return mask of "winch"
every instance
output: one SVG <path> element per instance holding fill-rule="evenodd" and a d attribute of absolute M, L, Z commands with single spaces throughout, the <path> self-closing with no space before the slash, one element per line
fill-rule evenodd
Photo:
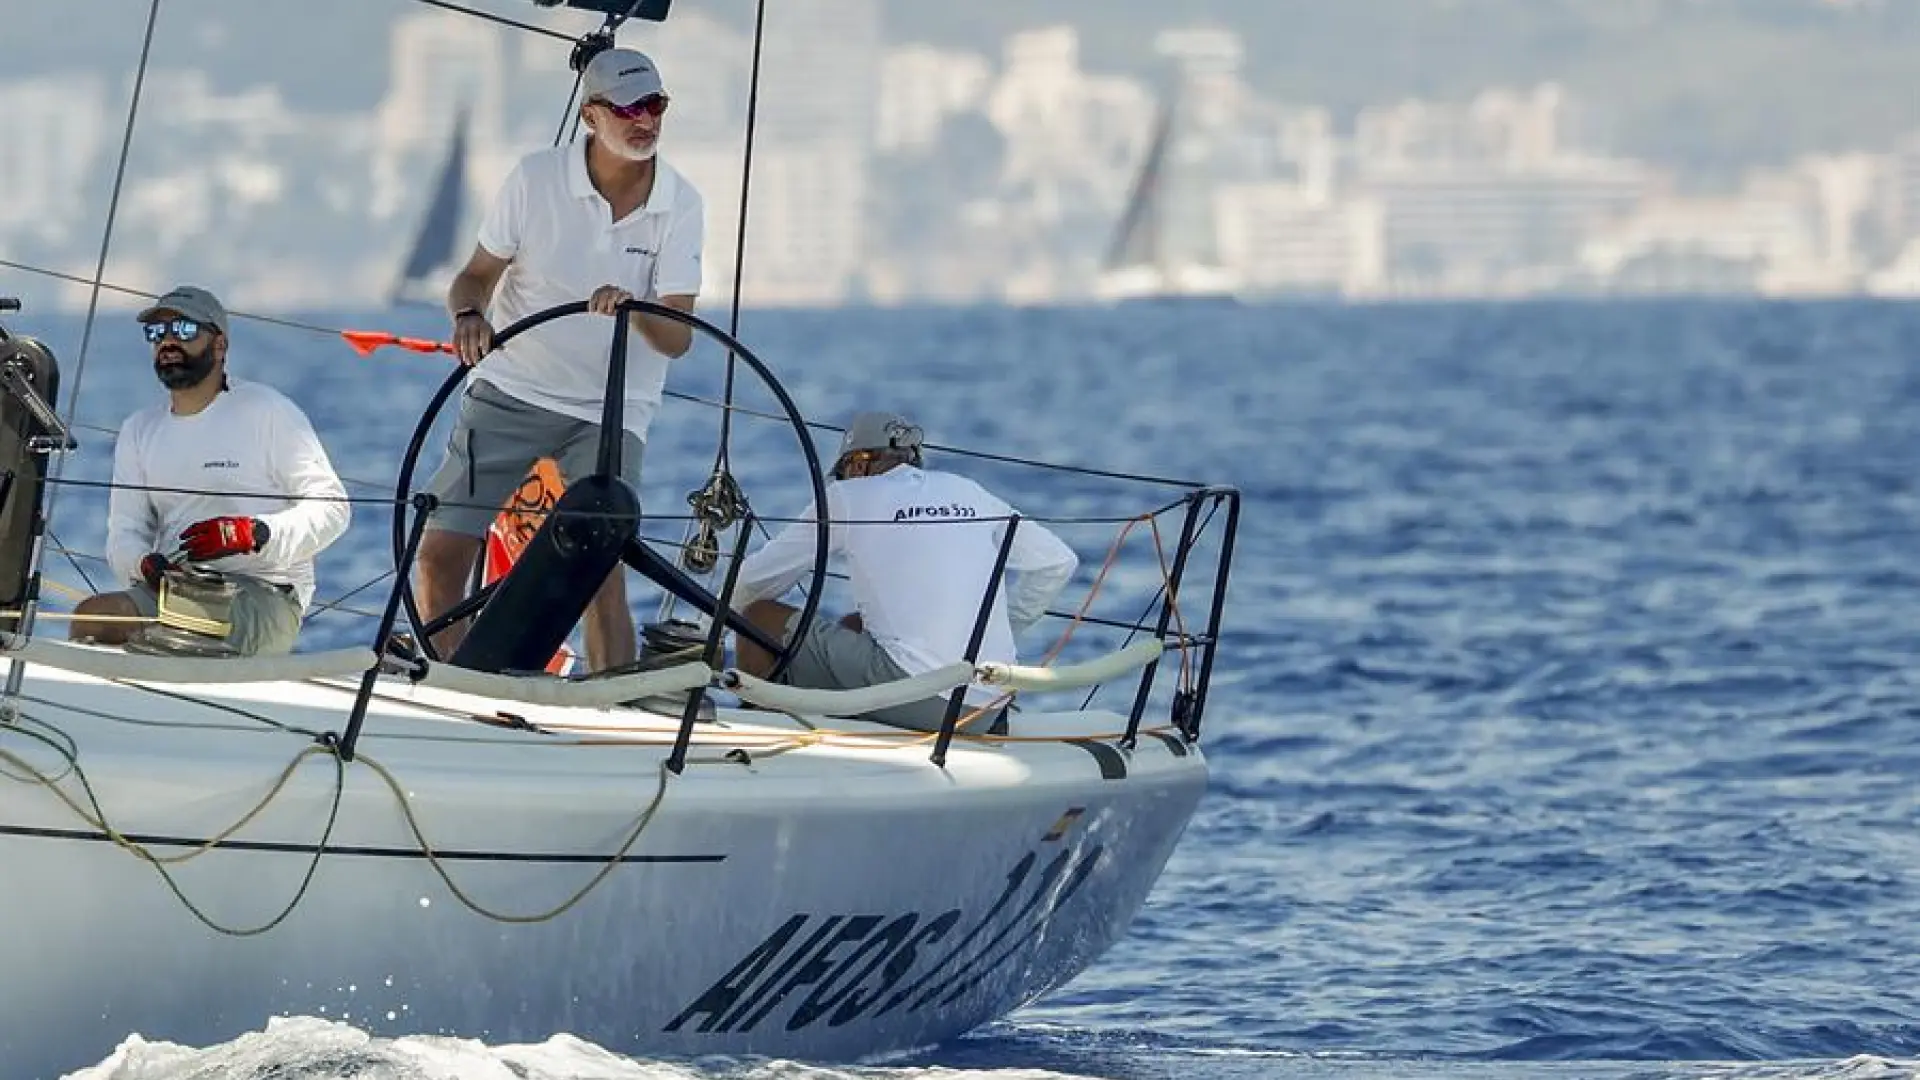
<path fill-rule="evenodd" d="M 124 645 L 128 651 L 155 654 L 206 657 L 232 657 L 240 655 L 230 642 L 234 604 L 239 588 L 222 572 L 195 564 L 171 566 L 162 576 L 158 597 L 158 622 L 139 627 Z"/>

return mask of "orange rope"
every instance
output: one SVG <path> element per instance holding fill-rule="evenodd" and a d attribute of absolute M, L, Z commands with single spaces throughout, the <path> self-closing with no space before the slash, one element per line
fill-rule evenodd
<path fill-rule="evenodd" d="M 934 741 L 938 734 L 903 729 L 874 732 L 854 732 L 837 729 L 824 729 L 813 732 L 738 731 L 713 733 L 694 742 L 699 747 L 726 746 L 751 750 L 784 743 L 807 745 L 833 745 L 858 748 L 862 741 L 878 741 L 894 744 L 870 749 L 889 749 Z M 1064 743 L 1070 741 L 1118 741 L 1124 737 L 1124 731 L 1083 735 L 1034 735 L 1030 736 L 973 734 L 956 731 L 955 740 L 987 744 Z M 601 727 L 590 730 L 614 733 L 628 731 L 663 735 L 661 739 L 599 739 L 584 737 L 559 740 L 544 745 L 561 746 L 641 748 L 671 746 L 675 742 L 664 729 Z M 1140 728 L 1142 733 L 1178 734 L 1178 729 L 1169 724 Z M 588 730 L 570 728 L 564 725 L 546 725 L 548 731 Z"/>
<path fill-rule="evenodd" d="M 1107 577 L 1116 564 L 1118 555 L 1128 535 L 1135 526 L 1145 521 L 1150 527 L 1164 592 L 1179 634 L 1180 665 L 1177 680 L 1180 689 L 1191 691 L 1193 676 L 1189 641 L 1184 616 L 1180 609 L 1155 514 L 1145 514 L 1127 521 L 1114 540 L 1082 603 L 1059 638 L 1046 652 L 1040 662 L 1040 666 L 1048 666 L 1057 658 L 1084 620 Z"/>
<path fill-rule="evenodd" d="M 1162 543 L 1156 519 L 1149 522 L 1153 534 L 1156 557 L 1160 567 L 1167 604 L 1172 614 L 1180 642 L 1178 649 L 1181 657 L 1177 682 L 1181 690 L 1192 691 L 1192 675 L 1190 661 L 1190 640 L 1179 604 Z"/>
<path fill-rule="evenodd" d="M 1048 666 L 1056 659 L 1083 621 L 1109 573 L 1114 566 L 1124 541 L 1131 530 L 1143 521 L 1151 521 L 1151 515 L 1144 515 L 1126 521 L 1111 545 L 1101 568 L 1089 588 L 1088 594 L 1059 638 L 1042 657 L 1039 666 Z"/>

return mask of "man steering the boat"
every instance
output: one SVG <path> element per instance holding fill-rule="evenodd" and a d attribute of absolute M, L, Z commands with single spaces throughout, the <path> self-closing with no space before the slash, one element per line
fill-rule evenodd
<path fill-rule="evenodd" d="M 346 531 L 351 517 L 345 490 L 305 413 L 284 395 L 262 384 L 233 379 L 227 370 L 229 317 L 220 301 L 205 289 L 183 284 L 137 315 L 152 350 L 153 371 L 169 397 L 130 416 L 116 436 L 105 553 L 113 573 L 129 587 L 88 597 L 77 605 L 69 636 L 109 644 L 139 643 L 144 628 L 157 621 L 167 625 L 170 594 L 212 581 L 222 582 L 219 628 L 197 627 L 214 655 L 273 655 L 291 652 L 315 588 L 314 558 Z M 205 621 L 203 604 L 185 621 Z"/>
<path fill-rule="evenodd" d="M 702 280 L 703 200 L 690 182 L 656 154 L 669 99 L 652 59 L 632 49 L 610 48 L 594 57 L 583 70 L 580 116 L 591 138 L 525 156 L 511 172 L 480 228 L 477 247 L 448 290 L 454 344 L 462 363 L 474 366 L 442 464 L 428 486 L 440 500 L 422 540 L 417 595 L 423 618 L 430 621 L 463 599 L 488 523 L 538 459 L 550 456 L 567 482 L 595 470 L 610 341 L 607 323 L 577 317 L 554 320 L 493 349 L 495 330 L 543 309 L 588 297 L 592 312 L 611 315 L 622 301 L 642 297 L 682 311 L 692 311 Z M 637 312 L 629 316 L 639 338 L 626 359 L 622 477 L 638 493 L 644 440 L 661 398 L 669 361 L 686 353 L 693 339 L 688 325 Z M 594 596 L 584 618 L 588 663 L 596 671 L 633 662 L 636 638 L 621 569 L 616 568 Z M 466 626 L 456 623 L 434 637 L 437 652 L 448 657 L 463 638 Z"/>
<path fill-rule="evenodd" d="M 891 682 L 962 661 L 1014 510 L 972 479 L 924 467 L 923 430 L 896 413 L 862 412 L 848 423 L 826 492 L 830 554 L 844 558 L 857 610 L 837 620 L 815 619 L 780 681 L 797 687 L 853 689 Z M 1068 582 L 1079 562 L 1073 550 L 1044 525 L 1024 519 L 1016 526 L 1005 569 L 1016 574 L 1009 587 L 997 588 L 977 660 L 1016 663 L 1015 638 L 1038 620 Z M 790 644 L 798 609 L 775 600 L 812 569 L 817 537 L 813 506 L 741 563 L 732 604 L 768 636 Z M 938 731 L 948 708 L 944 695 L 868 713 L 864 718 L 913 730 Z M 749 640 L 737 642 L 739 669 L 765 678 L 775 658 Z M 965 696 L 971 709 L 988 705 L 996 695 L 976 685 Z M 973 730 L 1005 731 L 1004 712 L 975 722 Z"/>

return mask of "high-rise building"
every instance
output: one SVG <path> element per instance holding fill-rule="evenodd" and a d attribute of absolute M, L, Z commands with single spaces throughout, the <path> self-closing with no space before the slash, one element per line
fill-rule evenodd
<path fill-rule="evenodd" d="M 768 7 L 763 48 L 759 125 L 769 142 L 794 145 L 834 143 L 864 148 L 871 146 L 883 41 L 878 0 L 786 0 Z"/>
<path fill-rule="evenodd" d="M 90 210 L 88 199 L 107 190 L 98 180 L 97 159 L 105 144 L 107 111 L 104 80 L 95 75 L 78 75 L 0 82 L 0 144 L 6 148 L 0 159 L 0 248 L 18 251 L 24 239 L 58 246 L 71 242 Z"/>
<path fill-rule="evenodd" d="M 843 299 L 857 291 L 867 254 L 869 159 L 873 138 L 881 45 L 879 0 L 787 0 L 770 8 L 766 20 L 755 144 L 744 295 L 748 303 L 823 303 Z"/>
<path fill-rule="evenodd" d="M 883 153 L 912 153 L 931 149 L 946 121 L 959 112 L 980 108 L 993 75 L 987 59 L 972 53 L 915 44 L 888 50 L 880 68 L 876 124 L 877 150 Z"/>

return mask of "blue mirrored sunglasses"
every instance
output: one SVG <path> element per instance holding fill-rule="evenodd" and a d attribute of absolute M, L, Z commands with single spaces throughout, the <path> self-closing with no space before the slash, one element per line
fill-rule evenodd
<path fill-rule="evenodd" d="M 152 344 L 159 344 L 169 333 L 180 342 L 190 342 L 197 338 L 203 330 L 202 324 L 195 320 L 183 317 L 177 317 L 173 319 L 144 324 L 143 328 L 146 339 Z"/>

